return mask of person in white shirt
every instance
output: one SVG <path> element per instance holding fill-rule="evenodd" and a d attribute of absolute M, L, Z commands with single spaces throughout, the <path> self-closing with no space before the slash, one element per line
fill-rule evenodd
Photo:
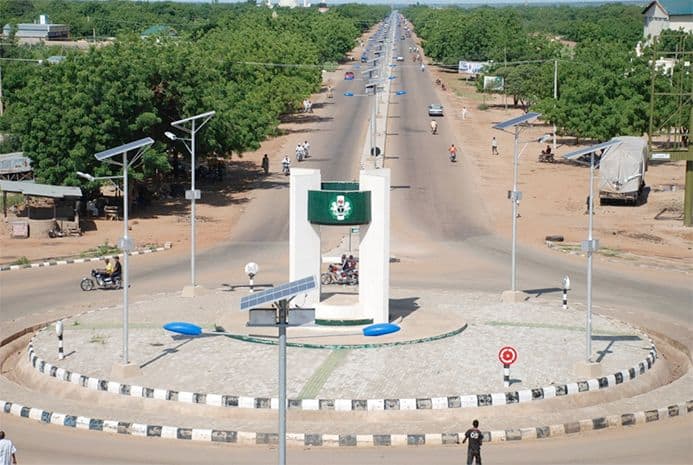
<path fill-rule="evenodd" d="M 0 430 L 0 465 L 6 465 L 17 464 L 16 457 L 16 449 L 13 444 L 10 440 L 5 438 L 5 432 Z"/>

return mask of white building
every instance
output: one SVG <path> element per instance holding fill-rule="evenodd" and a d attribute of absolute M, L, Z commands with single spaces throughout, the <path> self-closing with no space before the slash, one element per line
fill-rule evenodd
<path fill-rule="evenodd" d="M 298 4 L 297 0 L 279 0 L 277 4 L 277 6 L 282 7 L 295 8 L 299 5 Z"/>
<path fill-rule="evenodd" d="M 656 0 L 649 3 L 642 13 L 644 17 L 644 36 L 648 42 L 653 38 L 659 36 L 662 31 L 666 29 L 677 30 L 682 29 L 689 33 L 693 32 L 693 1 L 689 0 Z"/>

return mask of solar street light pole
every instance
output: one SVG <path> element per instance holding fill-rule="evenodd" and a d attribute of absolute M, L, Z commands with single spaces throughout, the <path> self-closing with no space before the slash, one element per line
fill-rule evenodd
<path fill-rule="evenodd" d="M 286 383 L 286 332 L 288 308 L 288 302 L 285 298 L 276 303 L 278 320 L 279 348 L 278 386 L 279 388 L 278 397 L 279 425 L 278 429 L 279 435 L 279 465 L 286 465 L 286 410 L 287 406 Z"/>
<path fill-rule="evenodd" d="M 511 269 L 511 289 L 513 292 L 517 291 L 517 273 L 516 250 L 517 222 L 517 212 L 519 200 L 518 186 L 519 156 L 519 137 L 520 127 L 515 125 L 514 138 L 514 155 L 513 178 L 513 189 L 511 194 L 512 206 L 512 233 L 511 260 L 512 264 Z"/>
<path fill-rule="evenodd" d="M 123 170 L 123 236 L 119 242 L 119 246 L 123 253 L 122 279 L 123 293 L 123 329 L 122 370 L 121 375 L 126 376 L 134 374 L 140 367 L 130 365 L 128 354 L 128 299 L 129 277 L 129 254 L 133 249 L 133 244 L 128 235 L 128 214 L 129 206 L 128 171 L 131 166 L 139 160 L 145 150 L 154 143 L 153 139 L 148 137 L 95 154 L 97 160 L 111 163 L 122 166 Z M 127 155 L 129 150 L 138 150 L 129 160 Z M 122 164 L 113 160 L 117 155 L 122 155 Z"/>
<path fill-rule="evenodd" d="M 591 362 L 592 352 L 591 342 L 592 330 L 592 264 L 593 252 L 597 250 L 597 241 L 593 241 L 593 189 L 594 167 L 594 150 L 590 156 L 589 196 L 588 215 L 589 215 L 588 222 L 587 257 L 587 301 L 586 334 L 586 358 L 587 362 Z"/>

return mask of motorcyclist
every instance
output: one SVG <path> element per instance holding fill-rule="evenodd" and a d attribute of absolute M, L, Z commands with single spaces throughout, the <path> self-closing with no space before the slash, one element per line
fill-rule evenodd
<path fill-rule="evenodd" d="M 438 124 L 435 120 L 431 120 L 430 125 L 432 134 L 437 134 Z"/>
<path fill-rule="evenodd" d="M 457 154 L 457 149 L 454 144 L 451 144 L 451 145 L 448 150 L 450 159 L 452 161 L 456 160 Z"/>
<path fill-rule="evenodd" d="M 304 156 L 304 149 L 301 143 L 299 143 L 296 147 L 295 152 L 297 161 L 302 161 L 302 160 Z"/>
<path fill-rule="evenodd" d="M 304 155 L 305 159 L 309 157 L 309 153 L 310 145 L 308 141 L 306 140 L 303 145 Z"/>
<path fill-rule="evenodd" d="M 425 65 L 422 63 L 420 67 L 421 71 L 423 72 L 425 69 Z"/>
<path fill-rule="evenodd" d="M 289 169 L 291 162 L 288 155 L 285 155 L 285 156 L 282 161 L 282 164 L 283 172 L 285 175 L 289 175 Z"/>
<path fill-rule="evenodd" d="M 122 272 L 122 267 L 118 256 L 117 255 L 114 259 L 113 269 L 108 276 L 114 283 L 116 280 L 121 278 Z"/>

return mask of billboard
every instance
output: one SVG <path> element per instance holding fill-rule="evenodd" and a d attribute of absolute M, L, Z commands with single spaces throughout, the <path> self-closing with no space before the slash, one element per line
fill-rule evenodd
<path fill-rule="evenodd" d="M 499 76 L 484 76 L 484 80 L 483 87 L 484 91 L 488 91 L 492 92 L 497 91 L 503 91 L 504 87 L 504 78 Z"/>
<path fill-rule="evenodd" d="M 489 64 L 488 62 L 484 62 L 466 61 L 460 60 L 458 66 L 458 73 L 463 73 L 477 75 L 482 71 L 485 66 Z"/>

